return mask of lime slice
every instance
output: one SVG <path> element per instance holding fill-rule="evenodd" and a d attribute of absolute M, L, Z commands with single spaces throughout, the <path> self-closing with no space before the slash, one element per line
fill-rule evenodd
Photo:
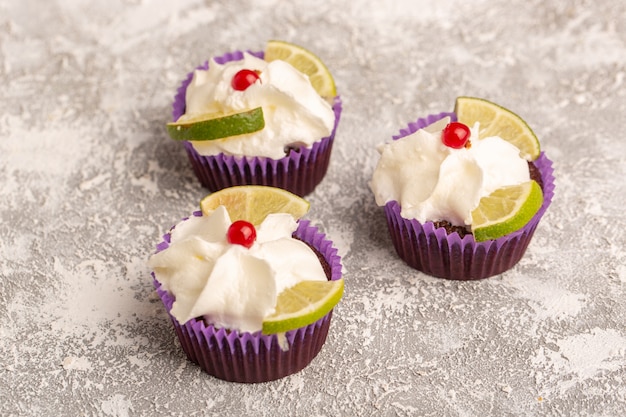
<path fill-rule="evenodd" d="M 245 220 L 255 225 L 261 224 L 267 215 L 273 213 L 289 213 L 297 220 L 308 212 L 310 205 L 308 201 L 288 191 L 279 188 L 256 185 L 245 185 L 226 188 L 211 194 L 202 199 L 200 206 L 203 213 L 207 215 L 214 211 L 218 206 L 223 205 L 227 210 L 232 221 L 239 220 Z"/>
<path fill-rule="evenodd" d="M 328 99 L 333 99 L 336 95 L 336 89 L 333 77 L 328 69 L 322 61 L 315 55 L 311 52 L 299 46 L 283 41 L 272 40 L 267 43 L 263 58 L 267 61 L 280 60 L 286 61 L 298 70 L 308 76 L 312 85 L 321 97 Z"/>
<path fill-rule="evenodd" d="M 520 151 L 521 156 L 528 160 L 536 160 L 540 153 L 540 145 L 538 139 L 534 133 L 524 120 L 514 113 L 507 109 L 489 101 L 480 98 L 466 97 L 457 97 L 455 105 L 455 112 L 459 121 L 470 127 L 472 127 L 477 120 L 480 124 L 480 137 L 498 136 L 516 146 Z"/>
<path fill-rule="evenodd" d="M 343 279 L 331 281 L 303 281 L 281 292 L 278 296 L 275 312 L 263 321 L 262 334 L 268 334 L 280 333 L 306 326 L 327 315 L 340 300 L 343 294 L 344 286 Z"/>
<path fill-rule="evenodd" d="M 531 180 L 521 184 L 499 188 L 488 196 L 481 198 L 478 207 L 472 211 L 472 231 L 476 241 L 483 241 L 498 238 L 522 228 L 537 213 L 543 202 L 543 192 L 536 181 Z"/>
<path fill-rule="evenodd" d="M 226 115 L 220 115 L 212 114 L 170 123 L 167 124 L 167 130 L 170 136 L 176 140 L 198 141 L 213 140 L 255 132 L 264 128 L 265 124 L 262 107 L 260 107 L 244 112 Z"/>

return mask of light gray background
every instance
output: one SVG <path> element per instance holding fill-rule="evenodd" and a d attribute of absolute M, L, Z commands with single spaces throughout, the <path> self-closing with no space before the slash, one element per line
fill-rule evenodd
<path fill-rule="evenodd" d="M 626 280 L 625 221 L 626 3 L 620 0 L 442 1 L 316 1 L 240 0 L 174 2 L 167 0 L 52 0 L 0 1 L 0 416 L 306 415 L 541 416 L 579 415 L 616 416 L 626 413 Z M 268 384 L 242 385 L 223 382 L 206 375 L 184 358 L 164 311 L 153 290 L 146 261 L 164 230 L 195 209 L 205 193 L 193 176 L 181 146 L 168 139 L 164 127 L 175 90 L 188 71 L 211 56 L 239 48 L 260 50 L 272 37 L 305 45 L 325 60 L 334 75 L 345 104 L 328 175 L 310 198 L 313 208 L 308 216 L 334 240 L 345 262 L 346 296 L 337 308 L 327 345 L 309 367 L 296 375 Z M 376 207 L 367 185 L 377 159 L 375 148 L 412 120 L 432 112 L 451 110 L 457 95 L 484 96 L 516 111 L 533 127 L 557 170 L 556 196 L 523 260 L 511 271 L 481 282 L 454 282 L 431 278 L 404 266 L 392 249 L 381 208 Z"/>

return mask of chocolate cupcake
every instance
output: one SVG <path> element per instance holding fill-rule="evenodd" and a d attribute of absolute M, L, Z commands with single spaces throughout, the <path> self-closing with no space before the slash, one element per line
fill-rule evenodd
<path fill-rule="evenodd" d="M 314 317 L 307 317 L 306 325 L 275 333 L 266 326 L 268 318 L 275 317 L 283 293 L 293 290 L 303 283 L 312 286 L 333 282 L 343 291 L 342 266 L 337 251 L 328 239 L 306 220 L 295 221 L 289 214 L 270 214 L 255 230 L 253 238 L 248 233 L 238 234 L 240 221 L 231 222 L 225 207 L 220 205 L 214 212 L 204 215 L 200 210 L 170 229 L 149 261 L 156 290 L 169 315 L 183 350 L 189 359 L 209 374 L 223 380 L 248 383 L 265 382 L 281 378 L 302 370 L 316 357 L 327 339 L 334 304 Z"/>
<path fill-rule="evenodd" d="M 554 194 L 554 180 L 552 164 L 543 151 L 527 160 L 521 156 L 521 151 L 508 141 L 495 136 L 479 137 L 479 124 L 466 129 L 471 140 L 454 149 L 445 143 L 444 132 L 448 126 L 456 126 L 457 116 L 453 111 L 426 116 L 411 123 L 389 142 L 381 147 L 381 157 L 370 184 L 378 205 L 384 207 L 391 239 L 398 255 L 410 266 L 432 276 L 455 280 L 476 280 L 499 274 L 515 266 L 523 256 L 538 224 L 549 206 Z M 473 232 L 472 215 L 482 199 L 496 190 L 536 181 L 541 197 L 523 225 L 496 238 L 477 240 Z"/>
<path fill-rule="evenodd" d="M 173 104 L 173 122 L 180 123 L 201 118 L 222 116 L 262 108 L 263 127 L 257 131 L 209 140 L 199 137 L 195 140 L 185 140 L 184 145 L 194 172 L 202 185 L 212 191 L 236 185 L 264 185 L 282 188 L 301 196 L 311 193 L 324 177 L 328 168 L 335 135 L 342 109 L 341 99 L 336 93 L 333 80 L 325 66 L 311 53 L 299 47 L 282 42 L 271 41 L 265 51 L 250 52 L 236 51 L 216 57 L 206 62 L 185 78 L 177 92 Z M 317 65 L 327 85 L 322 88 L 310 83 L 317 80 L 297 70 L 300 60 L 292 58 L 300 53 Z M 264 59 L 269 52 L 277 48 L 295 51 L 290 58 L 279 59 L 273 51 L 269 62 Z"/>

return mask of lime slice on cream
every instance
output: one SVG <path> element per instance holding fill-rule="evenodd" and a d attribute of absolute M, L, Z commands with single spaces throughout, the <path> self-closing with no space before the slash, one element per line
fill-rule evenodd
<path fill-rule="evenodd" d="M 478 207 L 472 211 L 472 232 L 476 241 L 483 241 L 497 238 L 521 229 L 539 210 L 543 202 L 543 193 L 537 181 L 531 180 L 521 184 L 499 188 L 488 196 L 481 198 Z"/>
<path fill-rule="evenodd" d="M 493 136 L 498 136 L 516 146 L 520 151 L 520 155 L 527 160 L 536 160 L 540 153 L 540 145 L 536 136 L 532 130 L 523 119 L 516 114 L 501 106 L 486 100 L 480 98 L 468 97 L 457 97 L 455 105 L 455 111 L 458 121 L 472 128 L 475 122 L 480 122 L 480 137 L 483 138 Z"/>
<path fill-rule="evenodd" d="M 319 95 L 327 99 L 333 99 L 336 95 L 336 89 L 334 80 L 330 72 L 321 59 L 311 52 L 304 48 L 284 41 L 271 40 L 267 44 L 264 53 L 264 59 L 269 62 L 279 59 L 287 62 L 299 71 L 305 74 L 309 77 L 311 83 Z"/>
<path fill-rule="evenodd" d="M 255 225 L 260 225 L 268 214 L 275 213 L 289 213 L 297 220 L 308 212 L 310 205 L 308 201 L 288 191 L 274 187 L 255 185 L 244 185 L 225 188 L 213 193 L 201 200 L 200 204 L 202 212 L 207 215 L 214 211 L 218 206 L 223 205 L 227 210 L 232 221 L 245 220 Z"/>
<path fill-rule="evenodd" d="M 175 140 L 198 141 L 215 140 L 244 134 L 253 133 L 264 128 L 265 124 L 262 107 L 259 107 L 251 110 L 233 114 L 223 115 L 210 114 L 192 118 L 188 118 L 181 121 L 173 122 L 167 124 L 167 130 L 170 136 Z"/>
<path fill-rule="evenodd" d="M 281 333 L 306 326 L 313 323 L 328 314 L 341 299 L 344 289 L 344 279 L 330 281 L 303 281 L 281 292 L 278 296 L 275 312 L 263 320 L 262 334 L 268 334 Z"/>

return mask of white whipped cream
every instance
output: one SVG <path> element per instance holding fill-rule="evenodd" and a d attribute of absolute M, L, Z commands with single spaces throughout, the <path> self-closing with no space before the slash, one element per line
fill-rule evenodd
<path fill-rule="evenodd" d="M 496 136 L 483 138 L 479 138 L 479 124 L 471 127 L 471 148 L 454 149 L 442 144 L 441 132 L 451 119 L 447 117 L 431 125 L 412 134 L 385 144 L 378 148 L 381 156 L 369 185 L 375 195 L 376 203 L 380 206 L 395 200 L 400 204 L 402 217 L 409 219 L 416 219 L 421 222 L 446 220 L 457 226 L 470 226 L 472 222 L 471 211 L 477 207 L 481 198 L 504 186 L 519 184 L 530 179 L 527 161 L 521 157 L 519 149 L 510 143 Z"/>
<path fill-rule="evenodd" d="M 228 113 L 240 112 L 262 107 L 266 126 L 258 132 L 209 141 L 191 141 L 197 152 L 203 155 L 215 155 L 221 153 L 239 156 L 259 156 L 277 159 L 285 157 L 285 148 L 289 146 L 309 146 L 325 137 L 329 136 L 334 126 L 335 116 L 331 106 L 313 88 L 307 76 L 297 70 L 287 62 L 279 60 L 268 62 L 245 52 L 243 60 L 228 62 L 222 65 L 212 60 L 208 70 L 196 70 L 192 80 L 186 91 L 186 113 L 180 117 L 179 122 L 207 113 Z M 260 71 L 260 79 L 243 91 L 236 91 L 231 86 L 232 77 L 241 69 L 246 69 Z"/>
<path fill-rule="evenodd" d="M 221 205 L 210 216 L 192 217 L 178 224 L 171 233 L 170 247 L 151 256 L 149 263 L 163 289 L 173 294 L 176 298 L 170 313 L 182 324 L 193 318 L 203 316 L 216 327 L 247 332 L 261 331 L 263 319 L 274 312 L 277 296 L 281 291 L 305 280 L 328 280 L 316 254 L 303 242 L 293 238 L 292 233 L 297 229 L 297 223 L 289 213 L 270 214 L 257 229 L 257 239 L 249 249 L 240 245 L 228 243 L 226 235 L 231 221 L 225 208 Z"/>

